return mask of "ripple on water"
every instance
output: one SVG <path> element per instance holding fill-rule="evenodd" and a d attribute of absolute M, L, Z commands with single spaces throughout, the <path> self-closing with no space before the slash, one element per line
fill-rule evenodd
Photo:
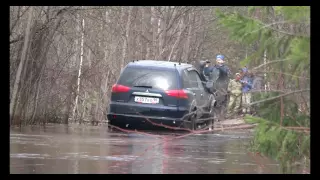
<path fill-rule="evenodd" d="M 50 138 L 54 136 L 44 135 L 29 134 L 19 134 L 11 133 L 10 135 L 10 139 L 11 138 L 15 136 L 28 137 L 39 137 Z"/>
<path fill-rule="evenodd" d="M 18 158 L 37 159 L 56 159 L 73 160 L 77 159 L 77 160 L 81 159 L 86 160 L 100 160 L 119 161 L 130 161 L 135 159 L 139 156 L 124 155 L 116 156 L 102 156 L 86 155 L 85 153 L 87 152 L 81 152 L 84 154 L 77 153 L 64 153 L 67 155 L 58 157 L 53 157 L 47 154 L 40 154 L 22 153 L 10 154 L 10 158 Z"/>
<path fill-rule="evenodd" d="M 41 159 L 45 159 L 46 157 L 50 157 L 50 155 L 46 154 L 39 154 L 23 153 L 18 153 L 14 154 L 10 154 L 10 158 L 26 158 Z"/>

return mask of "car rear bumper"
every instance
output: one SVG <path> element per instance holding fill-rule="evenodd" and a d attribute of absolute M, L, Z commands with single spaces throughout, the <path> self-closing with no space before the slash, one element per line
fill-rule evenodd
<path fill-rule="evenodd" d="M 123 126 L 140 127 L 146 126 L 150 127 L 151 126 L 156 127 L 157 125 L 160 129 L 162 124 L 163 125 L 173 127 L 182 127 L 183 119 L 179 118 L 157 117 L 151 116 L 131 115 L 111 113 L 107 113 L 107 117 L 111 125 L 119 126 Z"/>
<path fill-rule="evenodd" d="M 109 110 L 108 113 L 113 114 L 120 114 L 128 116 L 136 117 L 143 116 L 153 117 L 157 119 L 173 119 L 171 120 L 182 118 L 187 114 L 189 113 L 189 107 L 179 106 L 180 107 L 172 106 L 156 105 L 156 106 L 148 104 L 129 103 L 123 102 L 111 102 L 109 106 Z"/>

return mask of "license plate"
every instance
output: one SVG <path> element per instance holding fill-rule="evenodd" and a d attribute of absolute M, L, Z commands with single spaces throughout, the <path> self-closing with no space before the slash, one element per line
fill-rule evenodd
<path fill-rule="evenodd" d="M 154 104 L 158 104 L 159 102 L 159 98 L 155 98 L 145 97 L 135 96 L 135 102 L 141 103 Z"/>

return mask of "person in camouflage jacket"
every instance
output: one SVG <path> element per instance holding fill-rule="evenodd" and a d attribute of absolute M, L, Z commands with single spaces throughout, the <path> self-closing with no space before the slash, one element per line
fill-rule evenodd
<path fill-rule="evenodd" d="M 227 114 L 230 115 L 233 113 L 234 114 L 238 112 L 240 108 L 241 103 L 242 85 L 240 81 L 241 77 L 240 73 L 236 73 L 235 78 L 230 81 L 228 85 L 228 93 L 230 94 L 230 98 L 228 106 L 228 110 Z"/>

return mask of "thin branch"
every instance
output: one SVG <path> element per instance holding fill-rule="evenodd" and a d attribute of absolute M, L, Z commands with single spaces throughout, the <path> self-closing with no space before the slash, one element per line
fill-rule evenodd
<path fill-rule="evenodd" d="M 266 24 L 262 23 L 259 19 L 247 17 L 248 18 L 252 20 L 260 21 L 260 22 L 259 23 L 263 25 L 263 26 L 253 31 L 249 32 L 244 35 L 245 36 L 252 33 L 256 32 L 260 30 L 274 25 L 281 24 L 289 23 L 289 21 L 281 21 L 275 22 L 268 24 Z"/>
<path fill-rule="evenodd" d="M 251 103 L 248 105 L 246 106 L 251 106 L 255 104 L 261 103 L 267 101 L 273 100 L 278 98 L 286 96 L 297 93 L 308 91 L 310 91 L 310 89 L 301 89 L 303 90 L 299 90 L 290 92 L 284 94 L 269 98 L 258 101 Z"/>
<path fill-rule="evenodd" d="M 290 59 L 285 59 L 281 60 L 277 60 L 269 61 L 266 63 L 260 65 L 256 67 L 252 68 L 252 70 L 258 69 L 262 67 L 270 64 L 280 62 L 287 61 Z"/>
<path fill-rule="evenodd" d="M 249 34 L 253 33 L 265 28 L 268 28 L 274 31 L 276 31 L 287 35 L 294 36 L 309 37 L 308 35 L 300 34 L 293 33 L 280 30 L 272 28 L 273 25 L 289 23 L 293 21 L 286 20 L 288 21 L 279 21 L 268 24 L 263 23 L 260 19 L 254 18 L 247 16 L 241 15 L 248 19 L 255 20 L 255 21 L 259 21 L 259 23 L 263 26 L 259 28 L 250 32 L 246 33 L 244 36 L 248 35 Z M 239 21 L 233 20 L 236 22 L 241 23 L 241 21 Z M 232 14 L 236 14 L 234 13 L 229 13 Z"/>
<path fill-rule="evenodd" d="M 284 75 L 293 77 L 297 78 L 306 79 L 311 79 L 307 77 L 297 76 L 292 74 L 280 72 L 281 71 L 255 71 L 253 72 L 266 73 L 278 73 L 276 74 L 282 73 Z"/>

